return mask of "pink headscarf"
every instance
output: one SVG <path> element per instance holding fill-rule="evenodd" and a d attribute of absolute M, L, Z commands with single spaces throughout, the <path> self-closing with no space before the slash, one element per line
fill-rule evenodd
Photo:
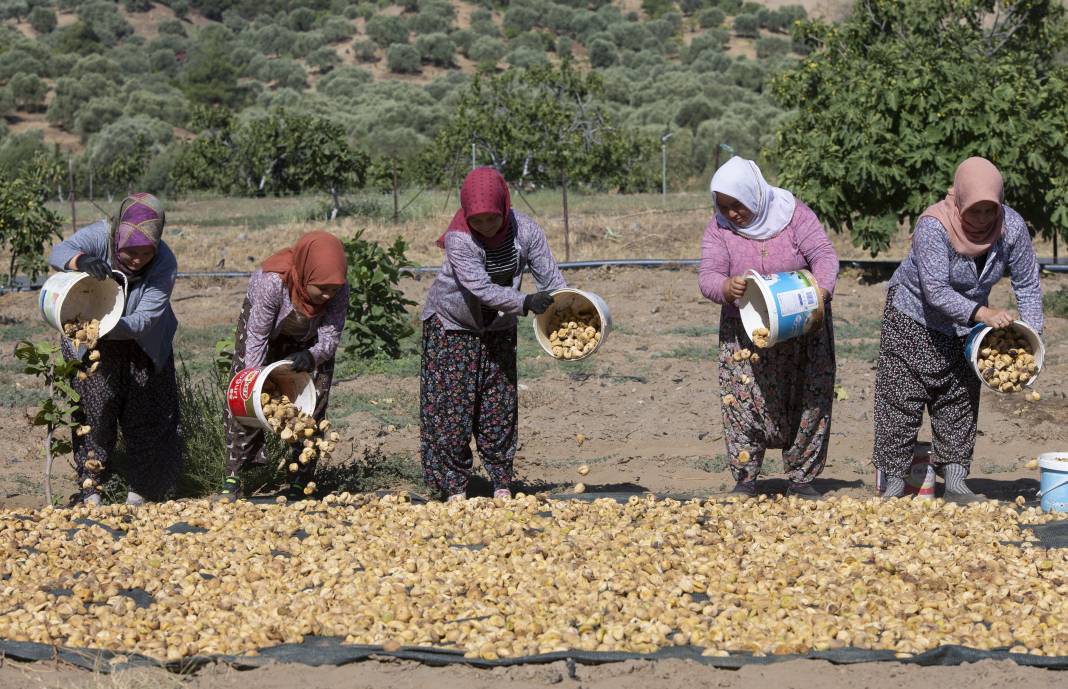
<path fill-rule="evenodd" d="M 122 262 L 119 252 L 125 249 L 144 247 L 151 247 L 158 250 L 165 224 L 165 213 L 162 205 L 156 197 L 147 193 L 135 193 L 123 200 L 120 208 L 118 220 L 114 226 L 112 237 L 112 249 L 118 269 L 129 275 L 142 272 L 147 264 L 137 271 L 133 271 Z"/>
<path fill-rule="evenodd" d="M 507 239 L 511 213 L 510 196 L 508 186 L 502 175 L 492 167 L 477 167 L 466 176 L 461 188 L 460 195 L 461 208 L 456 211 L 445 233 L 440 236 L 437 242 L 439 247 L 444 248 L 446 235 L 454 231 L 473 234 L 467 219 L 471 216 L 487 213 L 495 213 L 502 216 L 502 226 L 493 236 L 488 238 L 475 233 L 480 241 L 490 248 L 497 248 Z"/>
<path fill-rule="evenodd" d="M 948 234 L 952 247 L 961 255 L 973 257 L 986 253 L 1002 234 L 1004 223 L 1004 190 L 1002 175 L 991 162 L 981 157 L 971 157 L 960 164 L 955 172 L 954 183 L 943 200 L 927 208 L 920 217 L 932 217 L 940 222 Z M 985 201 L 994 202 L 998 207 L 998 216 L 985 226 L 977 226 L 967 222 L 963 216 L 964 212 L 976 204 Z"/>

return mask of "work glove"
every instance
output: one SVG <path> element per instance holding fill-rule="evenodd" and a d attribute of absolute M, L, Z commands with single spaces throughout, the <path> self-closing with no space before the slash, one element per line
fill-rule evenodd
<path fill-rule="evenodd" d="M 296 372 L 312 372 L 315 367 L 315 360 L 312 354 L 307 350 L 303 350 L 292 355 L 288 358 L 292 363 L 292 370 Z"/>
<path fill-rule="evenodd" d="M 75 259 L 75 267 L 78 271 L 83 272 L 97 279 L 102 280 L 110 277 L 112 272 L 110 267 L 107 262 L 98 257 L 87 254 L 82 254 Z"/>
<path fill-rule="evenodd" d="M 549 291 L 542 291 L 534 294 L 527 295 L 524 299 L 523 306 L 523 312 L 525 316 L 529 311 L 537 314 L 541 314 L 548 310 L 553 302 L 553 297 Z"/>

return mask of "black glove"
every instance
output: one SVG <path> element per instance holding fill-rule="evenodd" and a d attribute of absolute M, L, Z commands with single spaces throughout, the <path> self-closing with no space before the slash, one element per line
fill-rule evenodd
<path fill-rule="evenodd" d="M 312 372 L 315 367 L 315 360 L 310 351 L 304 350 L 287 357 L 292 363 L 292 370 L 296 372 Z"/>
<path fill-rule="evenodd" d="M 75 259 L 75 267 L 78 271 L 86 273 L 95 278 L 102 280 L 110 277 L 112 272 L 110 267 L 107 262 L 98 257 L 87 254 L 82 254 Z"/>
<path fill-rule="evenodd" d="M 523 306 L 524 316 L 529 312 L 537 314 L 541 314 L 548 310 L 553 302 L 553 297 L 549 291 L 543 291 L 528 295 L 524 299 Z"/>

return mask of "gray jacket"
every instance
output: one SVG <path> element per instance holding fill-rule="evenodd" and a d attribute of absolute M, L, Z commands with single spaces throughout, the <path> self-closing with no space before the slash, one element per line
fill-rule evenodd
<path fill-rule="evenodd" d="M 469 233 L 452 231 L 446 234 L 444 259 L 442 269 L 431 286 L 421 316 L 422 321 L 436 314 L 446 330 L 464 330 L 478 333 L 504 330 L 514 327 L 523 311 L 524 293 L 520 291 L 524 268 L 529 267 L 540 289 L 553 291 L 567 286 L 550 251 L 543 231 L 534 220 L 524 214 L 513 211 L 516 221 L 516 241 L 519 263 L 511 287 L 496 285 L 490 279 L 485 267 L 486 253 L 481 244 Z M 483 324 L 481 306 L 497 310 L 499 314 L 488 327 Z"/>
<path fill-rule="evenodd" d="M 171 356 L 178 322 L 169 302 L 177 274 L 177 259 L 165 242 L 161 241 L 155 258 L 141 274 L 134 278 L 130 278 L 124 315 L 113 330 L 102 339 L 109 340 L 133 339 L 152 360 L 158 370 Z M 114 260 L 110 258 L 108 249 L 109 229 L 107 221 L 101 220 L 77 230 L 74 235 L 53 247 L 48 262 L 56 271 L 66 271 L 70 260 L 80 253 L 95 256 L 110 262 L 114 269 Z"/>
<path fill-rule="evenodd" d="M 915 228 L 909 253 L 893 275 L 888 287 L 899 286 L 894 295 L 894 307 L 929 328 L 946 334 L 964 336 L 973 324 L 971 319 L 979 306 L 987 306 L 991 289 L 1008 271 L 1022 320 L 1040 333 L 1043 328 L 1042 297 L 1037 259 L 1024 221 L 1016 211 L 1005 205 L 1005 221 L 1003 234 L 988 252 L 986 263 L 980 276 L 974 259 L 960 254 L 953 249 L 947 233 L 939 221 L 930 217 L 921 218 Z"/>

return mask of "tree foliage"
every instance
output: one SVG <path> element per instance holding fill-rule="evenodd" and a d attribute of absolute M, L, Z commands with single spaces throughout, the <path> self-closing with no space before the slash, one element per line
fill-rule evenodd
<path fill-rule="evenodd" d="M 42 257 L 45 246 L 53 240 L 59 238 L 59 217 L 45 205 L 60 178 L 61 169 L 55 159 L 39 153 L 28 163 L 0 178 L 0 247 L 4 248 L 9 257 L 8 276 L 10 282 L 19 271 L 28 274 L 34 279 L 47 268 Z"/>
<path fill-rule="evenodd" d="M 858 0 L 851 17 L 839 26 L 816 21 L 800 26 L 801 38 L 815 49 L 803 62 L 777 79 L 774 91 L 784 106 L 795 110 L 777 134 L 783 184 L 794 189 L 831 227 L 848 227 L 854 243 L 876 254 L 886 247 L 899 222 L 913 222 L 926 206 L 944 196 L 959 162 L 972 155 L 985 156 L 1000 168 L 1006 182 L 1006 201 L 1046 236 L 1056 230 L 1068 237 L 1068 68 L 1056 55 L 1067 46 L 1068 26 L 1061 3 L 1045 0 Z"/>
<path fill-rule="evenodd" d="M 349 357 L 361 359 L 396 358 L 403 354 L 402 343 L 413 331 L 407 308 L 416 304 L 407 299 L 398 285 L 402 276 L 402 269 L 412 265 L 405 256 L 406 244 L 399 236 L 388 249 L 375 242 L 363 239 L 361 230 L 344 243 L 348 264 L 347 276 L 350 290 L 342 348 Z"/>

